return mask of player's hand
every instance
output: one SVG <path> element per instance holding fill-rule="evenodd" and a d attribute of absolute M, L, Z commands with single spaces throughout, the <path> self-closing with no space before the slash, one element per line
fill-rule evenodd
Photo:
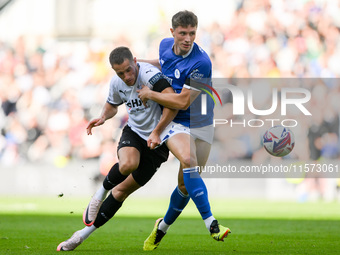
<path fill-rule="evenodd" d="M 105 121 L 105 119 L 101 118 L 98 118 L 91 120 L 86 128 L 87 132 L 88 135 L 92 135 L 92 128 L 95 127 L 102 125 Z"/>
<path fill-rule="evenodd" d="M 138 95 L 138 96 L 142 101 L 144 105 L 145 107 L 146 105 L 147 100 L 148 102 L 150 92 L 151 92 L 150 88 L 144 85 L 142 85 L 142 89 L 138 90 L 137 89 Z"/>
<path fill-rule="evenodd" d="M 148 138 L 147 143 L 148 147 L 151 149 L 155 149 L 161 142 L 161 140 L 159 134 L 155 132 L 152 132 Z"/>

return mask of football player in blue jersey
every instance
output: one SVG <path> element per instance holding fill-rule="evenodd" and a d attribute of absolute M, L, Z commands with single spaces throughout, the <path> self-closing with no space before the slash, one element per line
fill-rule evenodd
<path fill-rule="evenodd" d="M 172 193 L 168 210 L 163 218 L 158 219 L 153 230 L 144 243 L 143 250 L 152 250 L 156 249 L 170 226 L 180 214 L 187 204 L 191 197 L 200 213 L 211 236 L 218 241 L 222 241 L 230 233 L 230 229 L 218 224 L 211 211 L 206 187 L 199 173 L 199 167 L 205 165 L 209 155 L 214 134 L 213 123 L 213 101 L 201 102 L 199 86 L 207 88 L 211 85 L 212 65 L 209 57 L 203 49 L 198 46 L 195 42 L 198 21 L 196 15 L 189 11 L 181 11 L 174 15 L 172 19 L 171 38 L 166 38 L 161 41 L 159 49 L 159 60 L 152 60 L 148 62 L 159 66 L 176 93 L 170 93 L 164 94 L 153 91 L 146 87 L 138 91 L 139 97 L 145 104 L 149 99 L 166 107 L 180 110 L 173 121 L 172 130 L 174 135 L 167 140 L 167 146 L 180 162 L 180 168 L 178 178 L 178 185 Z M 154 130 L 148 139 L 148 144 L 152 149 L 161 142 L 158 133 Z M 190 128 L 190 134 L 178 131 Z M 205 112 L 201 111 L 204 102 Z"/>

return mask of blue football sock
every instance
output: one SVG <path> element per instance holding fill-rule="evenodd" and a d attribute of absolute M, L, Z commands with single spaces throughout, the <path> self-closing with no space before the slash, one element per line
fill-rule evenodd
<path fill-rule="evenodd" d="M 183 173 L 184 183 L 187 190 L 191 198 L 194 202 L 201 215 L 202 219 L 204 220 L 211 216 L 213 216 L 212 215 L 208 198 L 208 193 L 204 182 L 199 174 L 198 169 L 197 167 L 191 167 L 193 168 L 189 168 L 183 169 Z"/>
<path fill-rule="evenodd" d="M 171 225 L 177 218 L 185 207 L 189 201 L 190 199 L 189 195 L 186 195 L 181 192 L 177 186 L 173 192 L 170 199 L 170 202 L 168 210 L 164 218 L 164 222 L 169 225 Z"/>

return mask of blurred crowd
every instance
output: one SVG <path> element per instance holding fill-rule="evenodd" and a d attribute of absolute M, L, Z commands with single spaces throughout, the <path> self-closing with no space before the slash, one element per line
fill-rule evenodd
<path fill-rule="evenodd" d="M 232 17 L 230 26 L 222 27 L 216 23 L 204 29 L 201 39 L 203 48 L 208 50 L 212 57 L 216 76 L 229 77 L 314 77 L 338 77 L 340 73 L 340 65 L 337 60 L 340 56 L 339 34 L 340 20 L 340 3 L 336 1 L 296 1 L 288 0 L 270 1 L 266 0 L 248 1 L 239 1 L 239 6 Z"/>
<path fill-rule="evenodd" d="M 119 129 L 126 122 L 126 115 L 123 107 L 118 114 L 118 118 L 107 121 L 111 123 L 98 127 L 92 136 L 86 136 L 86 127 L 89 119 L 100 116 L 102 106 L 105 102 L 108 91 L 108 82 L 113 73 L 110 68 L 106 57 L 110 52 L 108 48 L 92 50 L 93 48 L 84 43 L 54 43 L 52 48 L 47 49 L 39 44 L 34 52 L 28 53 L 24 37 L 19 37 L 14 45 L 8 45 L 2 41 L 0 45 L 0 100 L 1 104 L 0 119 L 0 164 L 7 165 L 29 162 L 52 162 L 56 165 L 61 167 L 74 158 L 86 159 L 93 158 L 103 158 L 103 162 L 109 161 L 108 165 L 116 160 L 115 151 L 116 144 L 119 134 Z"/>
<path fill-rule="evenodd" d="M 107 124 L 94 130 L 93 136 L 87 136 L 85 128 L 89 120 L 99 115 L 108 93 L 108 83 L 114 73 L 108 64 L 108 55 L 115 46 L 124 45 L 131 47 L 134 52 L 134 43 L 124 38 L 114 38 L 112 43 L 50 41 L 47 43 L 37 38 L 34 51 L 28 51 L 25 37 L 20 36 L 13 45 L 0 40 L 0 164 L 9 166 L 29 162 L 52 162 L 61 167 L 72 159 L 83 159 L 100 158 L 103 172 L 117 160 L 116 144 L 127 117 L 124 107 L 120 107 L 118 117 L 114 118 Z M 199 27 L 197 42 L 211 57 L 213 65 L 213 77 L 228 78 L 338 78 L 340 74 L 340 5 L 339 1 L 246 0 L 238 2 L 229 25 L 214 23 Z M 303 121 L 301 127 L 296 132 L 297 141 L 301 140 L 305 149 L 301 155 L 292 153 L 292 157 L 317 160 L 321 157 L 339 158 L 339 109 L 340 87 L 337 82 L 323 82 L 306 85 L 313 95 L 309 106 L 316 111 L 309 120 Z M 226 144 L 235 144 L 226 149 L 229 159 L 254 159 L 261 143 L 239 133 L 239 128 L 222 135 L 217 134 L 216 139 Z M 149 47 L 157 48 L 161 38 L 158 31 L 151 30 L 147 37 Z M 167 20 L 164 25 L 165 29 L 169 28 Z M 157 50 L 148 50 L 157 54 Z"/>

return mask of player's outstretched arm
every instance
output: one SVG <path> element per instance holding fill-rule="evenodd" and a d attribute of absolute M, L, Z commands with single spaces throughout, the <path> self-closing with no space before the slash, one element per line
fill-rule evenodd
<path fill-rule="evenodd" d="M 184 88 L 182 89 L 181 93 L 177 94 L 178 93 L 161 93 L 154 91 L 150 90 L 148 87 L 144 86 L 141 90 L 137 90 L 138 94 L 139 92 L 139 97 L 143 102 L 144 103 L 148 100 L 152 100 L 168 108 L 180 110 L 187 110 L 190 105 L 197 97 L 200 93 L 200 91 Z"/>
<path fill-rule="evenodd" d="M 115 116 L 116 115 L 118 111 L 118 107 L 110 104 L 106 102 L 104 106 L 101 114 L 99 118 L 94 119 L 90 121 L 86 129 L 87 129 L 87 133 L 88 135 L 92 135 L 92 128 L 95 127 L 99 126 L 105 123 L 106 120 L 111 118 Z"/>
<path fill-rule="evenodd" d="M 148 147 L 152 148 L 153 149 L 161 143 L 160 136 L 161 134 L 164 130 L 175 117 L 179 111 L 174 109 L 164 108 L 163 111 L 161 118 L 159 122 L 153 131 L 150 135 L 147 141 Z M 174 93 L 173 89 L 169 87 L 169 88 L 163 90 L 161 93 L 169 93 L 174 94 Z"/>
<path fill-rule="evenodd" d="M 161 66 L 158 59 L 147 60 L 143 59 L 138 59 L 138 62 L 145 62 L 150 64 L 156 67 L 160 70 L 161 70 Z"/>

